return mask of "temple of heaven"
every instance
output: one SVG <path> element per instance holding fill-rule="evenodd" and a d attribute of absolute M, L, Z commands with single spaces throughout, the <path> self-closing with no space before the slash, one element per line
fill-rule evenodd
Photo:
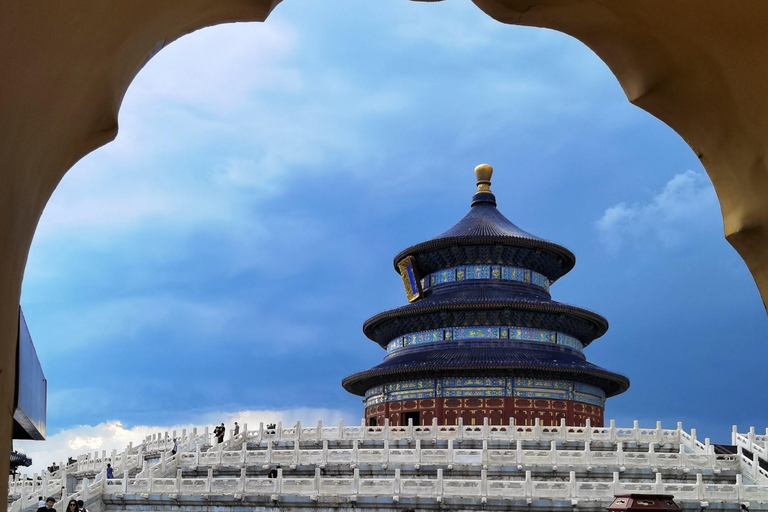
<path fill-rule="evenodd" d="M 366 423 L 370 425 L 399 425 L 454 424 L 461 418 L 464 425 L 509 423 L 532 426 L 538 417 L 541 425 L 565 424 L 603 426 L 605 399 L 623 392 L 630 386 L 627 378 L 587 362 L 583 349 L 606 332 L 609 323 L 596 313 L 552 300 L 549 286 L 572 269 L 576 258 L 567 248 L 524 232 L 501 214 L 489 185 L 493 169 L 486 164 L 476 167 L 477 186 L 468 215 L 442 234 L 401 251 L 393 262 L 404 283 L 409 304 L 374 315 L 363 324 L 364 334 L 387 351 L 382 364 L 346 377 L 341 384 L 349 392 L 364 397 Z"/>

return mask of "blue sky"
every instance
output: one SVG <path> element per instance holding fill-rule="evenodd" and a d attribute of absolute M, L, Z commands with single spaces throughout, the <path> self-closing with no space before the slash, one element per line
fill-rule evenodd
<path fill-rule="evenodd" d="M 82 159 L 63 179 L 42 217 L 28 260 L 21 302 L 49 384 L 49 442 L 22 445 L 40 457 L 106 447 L 151 426 L 204 424 L 224 419 L 360 418 L 362 403 L 339 386 L 342 377 L 380 363 L 384 351 L 361 335 L 362 322 L 377 312 L 404 304 L 405 295 L 390 262 L 397 251 L 446 230 L 466 213 L 474 187 L 473 167 L 485 161 L 496 168 L 493 185 L 501 211 L 521 228 L 569 247 L 577 256 L 576 268 L 552 287 L 553 298 L 600 312 L 612 327 L 586 350 L 589 360 L 630 377 L 630 391 L 608 401 L 606 416 L 621 423 L 679 422 L 719 441 L 729 440 L 730 424 L 768 426 L 762 392 L 739 377 L 761 373 L 767 323 L 759 293 L 743 261 L 723 238 L 720 211 L 711 183 L 688 145 L 662 122 L 628 103 L 610 70 L 583 44 L 553 31 L 499 25 L 466 0 L 440 3 L 291 0 L 281 3 L 265 23 L 228 25 L 198 31 L 165 48 L 141 71 L 124 98 L 117 140 Z"/>

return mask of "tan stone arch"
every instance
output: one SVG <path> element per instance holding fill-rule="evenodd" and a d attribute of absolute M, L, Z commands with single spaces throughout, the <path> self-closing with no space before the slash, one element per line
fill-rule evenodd
<path fill-rule="evenodd" d="M 118 111 L 125 91 L 144 63 L 162 47 L 181 36 L 202 27 L 233 21 L 263 21 L 280 0 L 139 0 L 27 2 L 0 0 L 0 262 L 0 474 L 7 474 L 12 412 L 17 312 L 22 276 L 34 231 L 44 207 L 60 179 L 79 158 L 116 137 Z M 631 101 L 676 129 L 698 155 L 713 182 L 721 204 L 726 237 L 744 259 L 765 299 L 768 290 L 768 177 L 765 154 L 768 141 L 768 64 L 768 35 L 762 28 L 768 18 L 768 1 L 742 0 L 727 3 L 720 0 L 473 0 L 485 13 L 504 23 L 551 28 L 575 36 L 599 55 L 614 73 Z M 5 480 L 0 477 L 0 496 L 7 492 Z"/>

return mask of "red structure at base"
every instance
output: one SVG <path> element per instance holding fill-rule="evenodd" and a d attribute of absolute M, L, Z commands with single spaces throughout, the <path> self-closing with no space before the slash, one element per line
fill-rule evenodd
<path fill-rule="evenodd" d="M 371 406 L 366 408 L 366 424 L 371 425 L 383 425 L 386 418 L 392 426 L 407 425 L 410 418 L 413 425 L 430 425 L 436 417 L 438 424 L 453 425 L 458 424 L 458 419 L 462 418 L 464 425 L 483 425 L 483 418 L 487 417 L 490 425 L 509 424 L 510 419 L 514 419 L 515 425 L 533 425 L 537 417 L 543 426 L 556 426 L 564 419 L 567 425 L 578 426 L 585 426 L 588 418 L 592 426 L 603 427 L 604 409 L 598 406 L 569 400 L 518 398 L 509 397 L 495 397 L 491 398 L 436 398 L 387 402 Z"/>

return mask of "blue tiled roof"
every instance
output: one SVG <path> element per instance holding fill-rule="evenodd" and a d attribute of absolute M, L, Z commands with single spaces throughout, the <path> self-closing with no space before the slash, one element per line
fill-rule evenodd
<path fill-rule="evenodd" d="M 423 350 L 409 352 L 397 357 L 388 358 L 382 363 L 370 369 L 349 376 L 341 382 L 346 391 L 362 396 L 367 389 L 381 383 L 395 380 L 415 378 L 420 375 L 457 375 L 461 372 L 486 376 L 499 376 L 510 375 L 533 376 L 537 374 L 569 374 L 570 378 L 592 383 L 602 388 L 609 397 L 625 391 L 629 386 L 629 380 L 624 376 L 604 369 L 587 361 L 583 354 L 570 348 L 542 343 L 514 342 L 494 342 L 474 343 L 472 348 L 445 341 Z"/>
<path fill-rule="evenodd" d="M 440 235 L 401 251 L 393 260 L 396 271 L 398 262 L 409 255 L 429 252 L 456 245 L 506 245 L 539 250 L 552 261 L 542 269 L 550 279 L 555 280 L 571 270 L 575 263 L 575 257 L 572 252 L 562 246 L 535 236 L 519 228 L 498 211 L 494 202 L 475 202 L 467 215 L 452 227 Z M 469 265 L 474 262 L 464 262 Z M 495 262 L 501 264 L 505 262 Z"/>
<path fill-rule="evenodd" d="M 465 316 L 481 315 L 492 310 L 502 310 L 509 318 L 502 323 L 558 330 L 575 336 L 586 346 L 593 340 L 603 335 L 608 329 L 608 321 L 598 314 L 585 309 L 551 300 L 542 296 L 536 296 L 528 292 L 516 292 L 513 288 L 506 285 L 495 285 L 487 283 L 479 283 L 473 286 L 462 286 L 430 293 L 424 298 L 401 307 L 379 313 L 366 321 L 362 329 L 368 337 L 383 346 L 395 337 L 411 332 L 432 328 L 444 327 L 446 324 L 438 318 L 430 319 L 429 315 L 439 311 L 463 311 Z M 468 319 L 464 325 L 475 325 L 478 323 Z"/>

